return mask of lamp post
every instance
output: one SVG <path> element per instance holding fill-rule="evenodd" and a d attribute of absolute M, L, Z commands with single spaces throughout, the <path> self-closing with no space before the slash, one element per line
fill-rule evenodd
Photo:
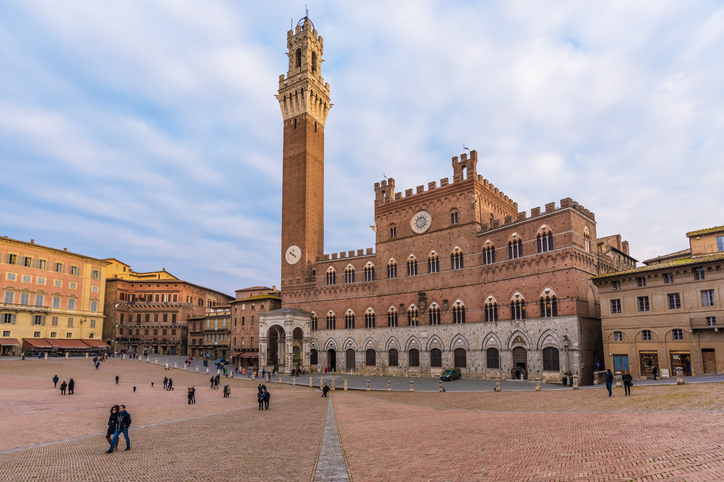
<path fill-rule="evenodd" d="M 564 347 L 566 354 L 566 372 L 569 377 L 572 376 L 572 372 L 570 370 L 569 353 L 569 349 L 570 341 L 568 337 L 568 335 L 564 335 L 563 340 Z"/>

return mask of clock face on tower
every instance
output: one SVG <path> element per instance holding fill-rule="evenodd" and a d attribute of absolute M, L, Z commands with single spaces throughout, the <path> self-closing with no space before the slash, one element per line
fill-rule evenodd
<path fill-rule="evenodd" d="M 412 218 L 410 222 L 411 228 L 415 234 L 421 234 L 427 231 L 431 225 L 432 217 L 428 211 L 423 210 L 416 213 Z"/>
<path fill-rule="evenodd" d="M 292 245 L 287 248 L 285 255 L 285 259 L 288 264 L 293 265 L 297 263 L 301 258 L 301 249 L 296 245 Z"/>

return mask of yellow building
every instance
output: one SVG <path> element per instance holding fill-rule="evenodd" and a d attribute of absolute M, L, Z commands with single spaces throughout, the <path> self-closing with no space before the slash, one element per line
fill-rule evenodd
<path fill-rule="evenodd" d="M 103 302 L 105 294 L 105 281 L 108 262 L 68 251 L 37 245 L 33 240 L 26 242 L 3 237 L 0 241 L 0 276 L 2 291 L 0 307 L 0 348 L 3 354 L 17 355 L 24 340 L 46 340 L 57 350 L 58 346 L 51 343 L 55 339 L 100 339 L 103 329 Z"/>
<path fill-rule="evenodd" d="M 164 267 L 161 271 L 143 272 L 134 272 L 129 265 L 114 258 L 108 258 L 103 260 L 109 264 L 106 272 L 108 278 L 117 278 L 132 281 L 172 280 L 178 280 L 178 278 L 167 272 Z"/>

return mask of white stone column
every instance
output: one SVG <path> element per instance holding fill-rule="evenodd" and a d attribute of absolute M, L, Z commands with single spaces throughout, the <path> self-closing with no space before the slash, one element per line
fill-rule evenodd
<path fill-rule="evenodd" d="M 304 337 L 302 340 L 302 349 L 303 357 L 302 362 L 305 370 L 311 370 L 310 364 L 311 348 L 311 337 Z"/>
<path fill-rule="evenodd" d="M 290 375 L 293 364 L 293 343 L 294 341 L 292 333 L 287 333 L 285 339 L 285 356 L 284 361 L 285 359 L 284 373 Z"/>
<path fill-rule="evenodd" d="M 259 370 L 260 370 L 267 365 L 267 337 L 260 337 L 258 345 L 259 347 Z"/>

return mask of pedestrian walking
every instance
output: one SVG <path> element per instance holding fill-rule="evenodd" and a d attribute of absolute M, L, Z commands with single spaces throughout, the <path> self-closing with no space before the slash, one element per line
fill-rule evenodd
<path fill-rule="evenodd" d="M 134 394 L 136 391 L 136 387 L 134 384 L 133 389 Z"/>
<path fill-rule="evenodd" d="M 223 396 L 224 398 L 228 398 L 230 394 L 230 388 L 228 384 L 227 383 L 224 387 L 223 392 Z"/>
<path fill-rule="evenodd" d="M 659 370 L 657 366 L 655 364 L 652 369 L 652 373 L 655 381 L 657 378 Z"/>
<path fill-rule="evenodd" d="M 106 435 L 106 439 L 110 447 L 112 444 L 112 438 L 115 433 L 116 428 L 118 423 L 118 413 L 120 409 L 119 405 L 114 405 L 110 410 L 110 414 L 108 422 L 107 432 Z"/>
<path fill-rule="evenodd" d="M 75 384 L 74 380 L 71 378 L 68 383 L 68 394 L 74 394 L 74 390 Z"/>
<path fill-rule="evenodd" d="M 173 385 L 172 379 L 170 377 L 168 380 L 167 390 L 169 391 L 173 391 L 174 390 Z"/>
<path fill-rule="evenodd" d="M 269 408 L 270 397 L 270 393 L 265 387 L 264 392 L 264 399 L 265 409 L 268 410 Z"/>
<path fill-rule="evenodd" d="M 98 370 L 100 365 L 100 362 L 95 362 L 95 366 L 96 370 Z"/>
<path fill-rule="evenodd" d="M 195 386 L 192 386 L 191 389 L 191 403 L 194 404 L 196 403 L 195 396 Z"/>
<path fill-rule="evenodd" d="M 612 386 L 614 377 L 613 376 L 610 369 L 606 369 L 605 379 L 606 387 L 608 391 L 610 398 L 612 395 Z"/>
<path fill-rule="evenodd" d="M 164 391 L 167 387 L 168 381 L 168 377 L 164 377 L 163 385 Z"/>
<path fill-rule="evenodd" d="M 215 381 L 215 377 L 212 376 L 210 379 L 210 388 L 213 389 L 214 387 Z"/>
<path fill-rule="evenodd" d="M 187 403 L 190 404 L 192 403 L 192 390 L 190 386 L 188 389 L 187 399 L 188 397 Z"/>
<path fill-rule="evenodd" d="M 56 374 L 52 379 L 54 383 L 54 388 L 57 388 L 57 385 L 59 378 Z"/>
<path fill-rule="evenodd" d="M 64 380 L 61 384 L 60 389 L 61 395 L 65 395 L 66 393 L 67 384 Z"/>
<path fill-rule="evenodd" d="M 115 377 L 115 384 L 118 385 L 119 385 L 119 377 L 117 374 Z"/>
<path fill-rule="evenodd" d="M 126 446 L 125 450 L 128 451 L 131 449 L 130 444 L 130 440 L 128 435 L 128 431 L 132 422 L 130 414 L 126 410 L 125 405 L 120 405 L 120 409 L 118 415 L 118 421 L 111 444 L 110 449 L 105 453 L 112 453 L 116 446 L 120 434 L 123 433 L 126 442 Z"/>
<path fill-rule="evenodd" d="M 262 390 L 259 390 L 258 395 L 258 410 L 264 410 L 264 395 Z"/>
<path fill-rule="evenodd" d="M 328 384 L 324 384 L 323 387 L 322 391 L 323 393 L 322 397 L 327 397 L 327 393 L 331 390 L 330 389 L 327 385 Z"/>
<path fill-rule="evenodd" d="M 152 380 L 151 382 L 151 386 L 153 389 L 154 385 L 154 383 Z"/>
<path fill-rule="evenodd" d="M 625 391 L 625 396 L 630 396 L 630 388 L 633 384 L 633 380 L 632 377 L 628 371 L 624 371 L 622 378 L 623 383 Z"/>

